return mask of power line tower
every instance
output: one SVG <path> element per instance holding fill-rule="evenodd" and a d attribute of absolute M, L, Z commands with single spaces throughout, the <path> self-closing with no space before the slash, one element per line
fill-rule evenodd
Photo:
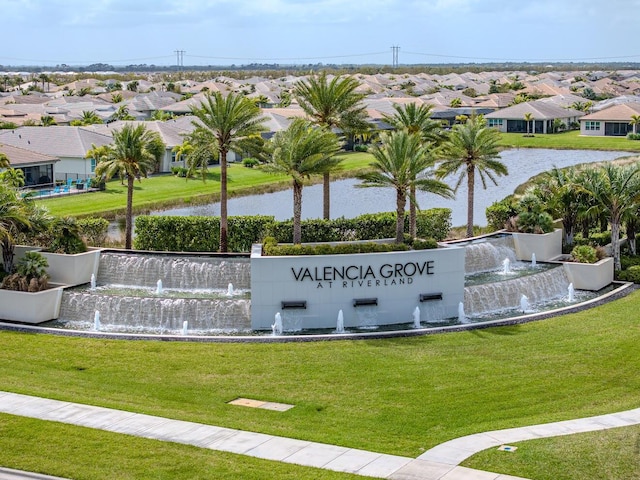
<path fill-rule="evenodd" d="M 398 68 L 398 55 L 400 48 L 399 46 L 393 46 L 391 47 L 392 53 L 392 67 L 394 68 Z"/>
<path fill-rule="evenodd" d="M 184 66 L 184 53 L 187 53 L 183 50 L 175 50 L 174 53 L 176 53 L 177 62 L 176 66 L 178 71 L 182 71 Z"/>

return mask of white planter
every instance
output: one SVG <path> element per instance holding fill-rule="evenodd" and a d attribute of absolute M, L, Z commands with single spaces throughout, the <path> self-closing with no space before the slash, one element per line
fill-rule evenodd
<path fill-rule="evenodd" d="M 40 292 L 32 293 L 0 289 L 0 319 L 24 323 L 36 324 L 51 320 L 58 318 L 63 291 L 63 286 L 58 286 Z"/>
<path fill-rule="evenodd" d="M 601 289 L 613 282 L 614 274 L 614 263 L 612 257 L 607 257 L 593 264 L 572 262 L 563 262 L 563 264 L 569 280 L 573 285 L 575 289 L 583 290 L 596 291 Z"/>
<path fill-rule="evenodd" d="M 534 252 L 536 260 L 541 261 L 548 261 L 556 259 L 562 255 L 562 229 L 557 229 L 550 233 L 544 234 L 520 233 L 516 232 L 512 233 L 514 240 L 515 249 L 518 260 L 530 261 Z"/>
<path fill-rule="evenodd" d="M 50 281 L 54 283 L 72 286 L 90 283 L 92 273 L 97 275 L 100 253 L 100 249 L 90 249 L 86 252 L 71 255 L 45 252 L 41 252 L 43 256 L 47 259 L 49 266 L 46 271 L 50 276 Z"/>

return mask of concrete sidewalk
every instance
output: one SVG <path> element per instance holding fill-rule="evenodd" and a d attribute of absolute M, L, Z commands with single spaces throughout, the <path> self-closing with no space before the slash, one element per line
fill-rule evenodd
<path fill-rule="evenodd" d="M 129 412 L 0 391 L 0 412 L 81 426 L 163 441 L 173 442 L 294 464 L 393 480 L 527 480 L 516 477 L 460 467 L 459 463 L 477 452 L 504 444 L 533 439 L 579 433 L 640 424 L 640 408 L 617 413 L 553 423 L 479 433 L 448 441 L 427 451 L 416 459 L 244 431 Z M 0 468 L 0 480 L 53 478 L 35 474 Z"/>
<path fill-rule="evenodd" d="M 0 391 L 0 412 L 15 415 L 81 426 L 158 440 L 178 443 L 300 465 L 356 474 L 371 477 L 395 480 L 522 480 L 515 477 L 474 470 L 445 463 L 379 453 L 299 440 L 194 423 L 105 408 L 41 398 Z M 37 476 L 14 477 L 9 478 L 41 478 Z"/>

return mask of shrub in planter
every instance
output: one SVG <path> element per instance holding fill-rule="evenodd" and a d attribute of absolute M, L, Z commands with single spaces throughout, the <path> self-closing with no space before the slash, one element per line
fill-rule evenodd
<path fill-rule="evenodd" d="M 627 269 L 616 272 L 616 280 L 621 281 L 634 282 L 632 283 L 640 284 L 640 265 L 633 265 Z"/>
<path fill-rule="evenodd" d="M 85 219 L 80 219 L 76 222 L 80 236 L 86 244 L 93 246 L 102 246 L 106 240 L 109 225 L 109 221 L 103 218 L 83 218 Z"/>
<path fill-rule="evenodd" d="M 549 233 L 554 230 L 553 219 L 550 214 L 544 211 L 544 206 L 539 198 L 533 192 L 527 191 L 520 200 L 518 207 L 519 212 L 516 218 L 509 223 L 512 229 L 515 222 L 516 231 L 523 233 L 537 233 L 535 234 Z"/>
<path fill-rule="evenodd" d="M 580 263 L 596 263 L 598 260 L 597 249 L 589 245 L 579 245 L 574 248 L 571 253 L 571 257 L 573 261 Z"/>
<path fill-rule="evenodd" d="M 38 252 L 26 252 L 24 256 L 19 260 L 16 266 L 16 273 L 6 276 L 0 285 L 0 288 L 11 290 L 27 292 L 38 292 L 48 288 L 48 275 L 46 271 L 48 264 L 47 259 Z"/>
<path fill-rule="evenodd" d="M 518 213 L 517 206 L 513 196 L 509 196 L 499 202 L 495 202 L 485 209 L 488 226 L 493 230 L 499 230 L 505 228 L 510 218 L 515 217 Z"/>

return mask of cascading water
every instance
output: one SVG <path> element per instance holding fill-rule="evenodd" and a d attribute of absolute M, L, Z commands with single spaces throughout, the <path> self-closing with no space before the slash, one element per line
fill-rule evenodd
<path fill-rule="evenodd" d="M 503 281 L 465 287 L 464 300 L 464 308 L 467 315 L 473 317 L 491 312 L 519 308 L 521 296 L 525 291 L 531 304 L 565 296 L 569 285 L 569 281 L 564 268 L 554 268 L 536 274 Z"/>
<path fill-rule="evenodd" d="M 59 320 L 71 326 L 76 325 L 80 328 L 87 322 L 86 311 L 100 311 L 101 330 L 137 332 L 184 333 L 184 321 L 188 319 L 190 331 L 219 332 L 250 331 L 250 301 L 247 294 L 232 287 L 232 296 L 228 296 L 230 284 L 238 285 L 242 289 L 250 286 L 250 262 L 244 258 L 222 259 L 203 257 L 180 257 L 156 255 L 122 254 L 106 252 L 101 254 L 100 265 L 97 281 L 101 287 L 90 289 L 69 289 L 64 291 L 59 316 Z"/>
<path fill-rule="evenodd" d="M 465 272 L 468 274 L 496 270 L 504 266 L 505 260 L 508 260 L 510 265 L 517 261 L 513 239 L 511 235 L 505 235 L 500 237 L 488 238 L 472 242 L 465 246 Z"/>
<path fill-rule="evenodd" d="M 158 279 L 162 279 L 164 289 L 227 289 L 230 282 L 237 289 L 250 289 L 250 258 L 235 258 L 231 259 L 223 258 L 151 255 L 141 254 L 126 254 L 108 252 L 100 254 L 99 273 L 99 284 L 122 284 L 126 278 L 126 284 L 140 286 L 155 287 Z"/>

